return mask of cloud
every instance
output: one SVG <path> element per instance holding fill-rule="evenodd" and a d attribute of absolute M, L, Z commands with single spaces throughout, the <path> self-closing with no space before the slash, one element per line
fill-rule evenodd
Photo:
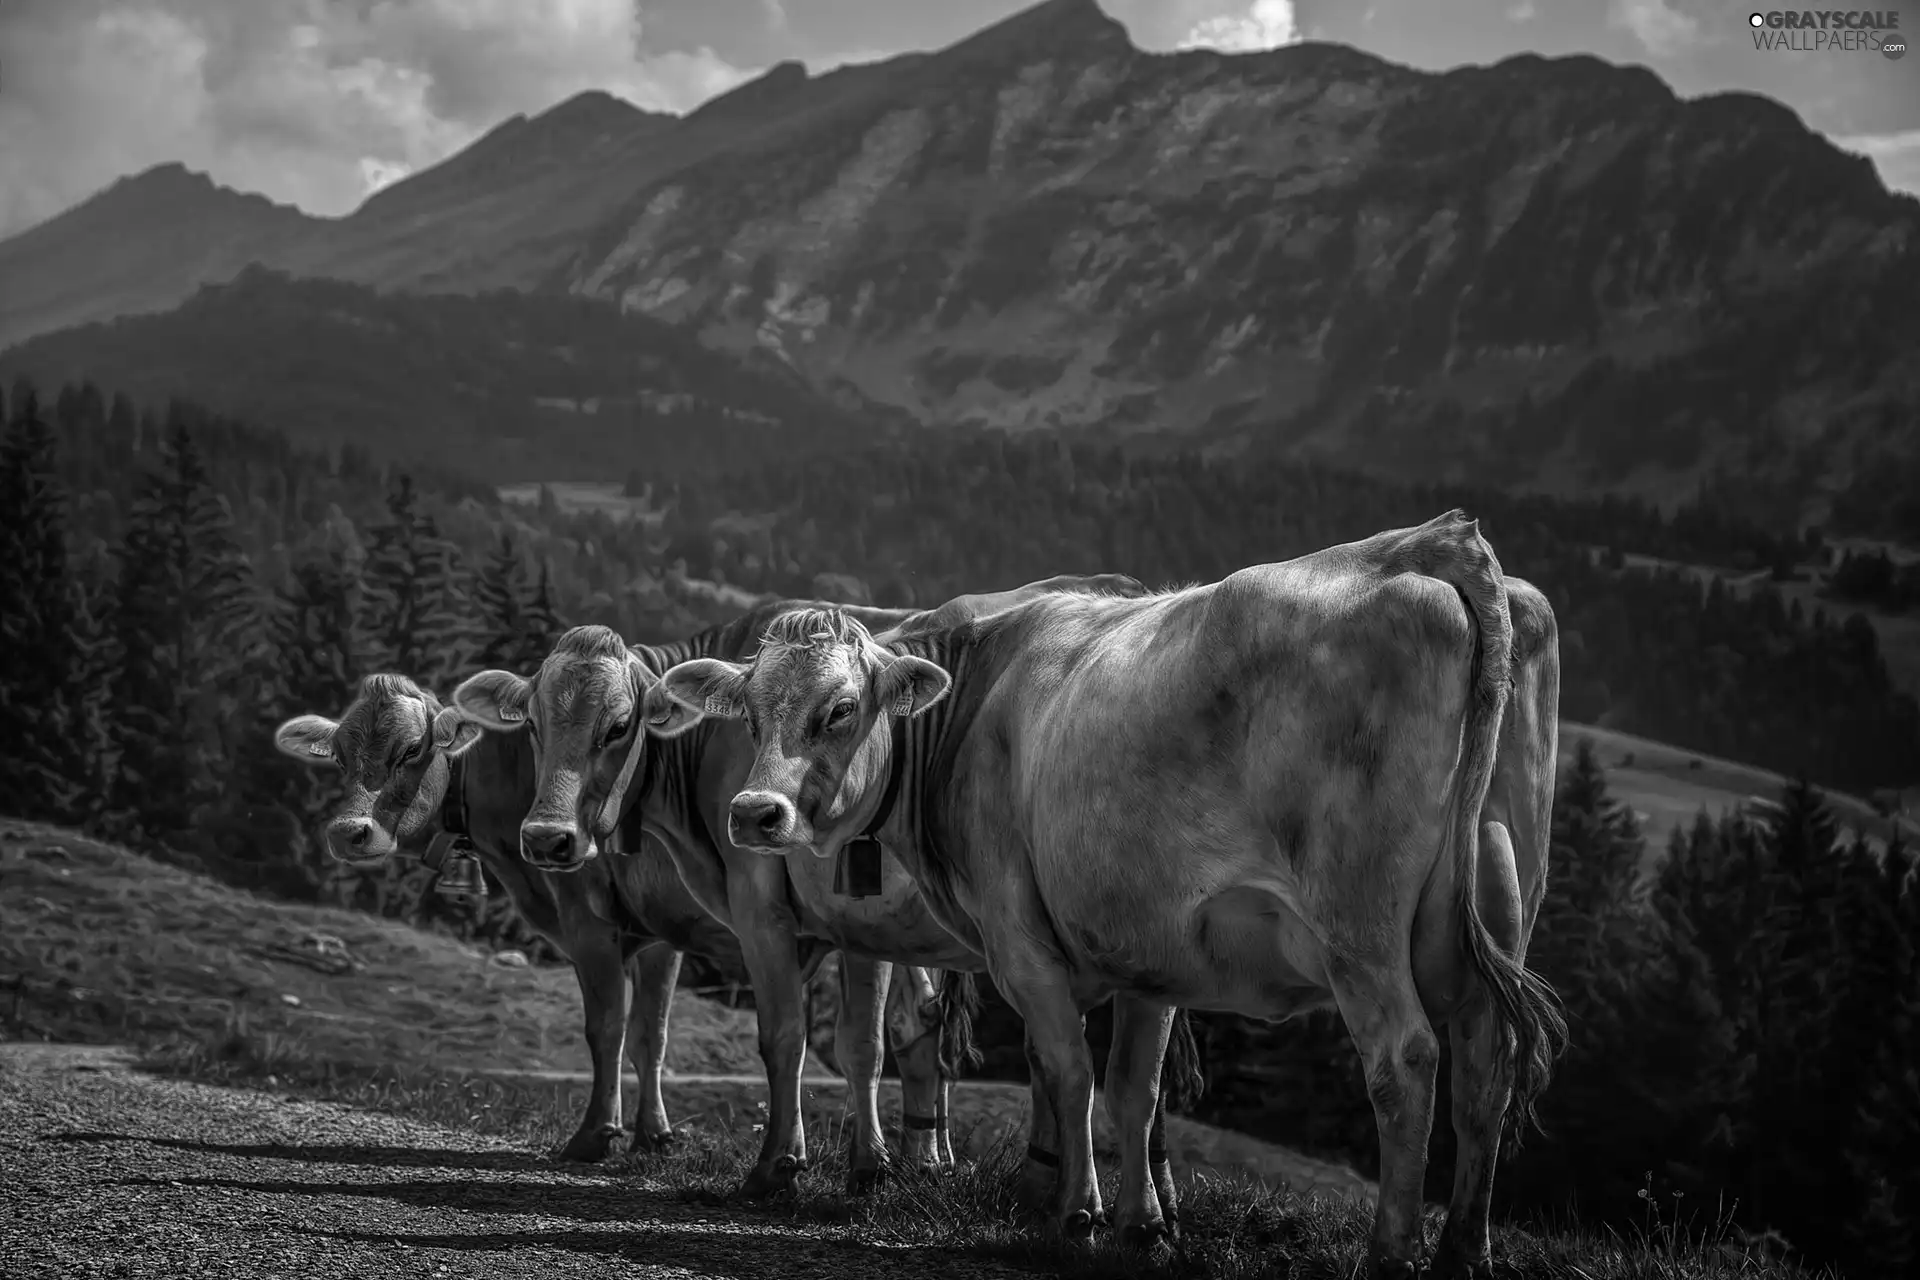
<path fill-rule="evenodd" d="M 1699 24 L 1693 17 L 1669 5 L 1668 0 L 1613 0 L 1607 17 L 1610 24 L 1629 30 L 1652 55 L 1670 57 L 1687 51 L 1699 42 L 1701 34 Z"/>
<path fill-rule="evenodd" d="M 1537 10 L 1532 0 L 1517 0 L 1517 2 L 1509 6 L 1506 11 L 1506 15 L 1510 20 L 1518 22 L 1528 21 L 1537 15 Z"/>
<path fill-rule="evenodd" d="M 538 112 L 585 88 L 601 88 L 652 109 L 684 110 L 750 76 L 706 48 L 653 55 L 641 49 L 642 22 L 632 0 L 5 0 L 0 5 L 0 64 L 9 79 L 0 103 L 0 234 L 11 234 L 74 203 L 125 174 L 173 159 L 210 173 L 218 181 L 327 214 L 345 213 L 376 187 L 443 158 L 514 112 Z"/>
<path fill-rule="evenodd" d="M 1203 48 L 1232 53 L 1248 52 L 1269 49 L 1292 43 L 1301 38 L 1291 0 L 1252 0 L 1245 14 L 1240 16 L 1214 16 L 1196 23 L 1176 47 L 1181 50 Z"/>
<path fill-rule="evenodd" d="M 1872 159 L 1884 182 L 1890 189 L 1920 195 L 1920 129 L 1887 133 L 1838 136 L 1831 139 L 1836 146 L 1865 155 Z"/>

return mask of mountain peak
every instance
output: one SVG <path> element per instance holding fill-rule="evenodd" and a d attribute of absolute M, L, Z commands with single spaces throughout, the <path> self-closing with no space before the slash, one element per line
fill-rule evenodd
<path fill-rule="evenodd" d="M 1104 11 L 1097 0 L 1046 0 L 1020 11 L 947 49 L 949 55 L 967 56 L 1069 52 L 1117 47 L 1130 51 L 1134 48 L 1126 27 Z"/>
<path fill-rule="evenodd" d="M 588 89 L 570 97 L 534 117 L 536 121 L 564 124 L 568 126 L 624 126 L 645 117 L 660 114 L 646 111 L 627 100 L 604 90 Z"/>
<path fill-rule="evenodd" d="M 707 101 L 694 109 L 688 117 L 714 115 L 729 117 L 739 114 L 752 114 L 764 110 L 772 103 L 805 86 L 809 81 L 809 74 L 804 64 L 796 60 L 784 60 L 775 64 L 761 75 Z"/>

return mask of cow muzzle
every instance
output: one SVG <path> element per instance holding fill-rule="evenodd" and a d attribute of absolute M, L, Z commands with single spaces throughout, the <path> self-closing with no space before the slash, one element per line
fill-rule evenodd
<path fill-rule="evenodd" d="M 763 791 L 744 791 L 736 795 L 730 806 L 728 832 L 731 842 L 737 847 L 764 854 L 780 854 L 796 843 L 797 814 L 791 802 L 779 795 Z"/>
<path fill-rule="evenodd" d="M 596 843 L 571 824 L 524 822 L 521 829 L 521 851 L 523 859 L 530 865 L 544 870 L 565 872 L 576 870 L 598 853 Z"/>
<path fill-rule="evenodd" d="M 394 852 L 396 843 L 392 835 L 366 816 L 336 819 L 326 828 L 325 841 L 329 853 L 335 860 L 351 865 L 370 865 L 382 862 Z"/>

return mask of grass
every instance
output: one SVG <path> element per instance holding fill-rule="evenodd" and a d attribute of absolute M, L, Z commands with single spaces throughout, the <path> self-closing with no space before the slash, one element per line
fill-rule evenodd
<path fill-rule="evenodd" d="M 735 1201 L 732 1194 L 758 1151 L 760 1112 L 721 1101 L 703 1108 L 677 1089 L 668 1093 L 684 1139 L 679 1151 L 618 1155 L 597 1173 L 633 1192 L 637 1220 L 648 1197 L 721 1208 L 731 1218 L 831 1237 L 851 1237 L 881 1247 L 930 1248 L 1064 1275 L 1225 1280 L 1256 1276 L 1349 1277 L 1361 1274 L 1372 1209 L 1362 1200 L 1302 1194 L 1248 1177 L 1181 1169 L 1183 1243 L 1145 1257 L 1121 1252 L 1106 1231 L 1084 1245 L 1061 1242 L 1015 1203 L 1022 1139 L 962 1110 L 954 1134 L 962 1165 L 940 1179 L 896 1179 L 861 1201 L 844 1198 L 846 1121 L 815 1091 L 806 1100 L 810 1170 L 788 1197 L 760 1206 Z M 223 1037 L 158 1045 L 145 1059 L 149 1070 L 220 1084 L 256 1088 L 407 1116 L 551 1153 L 571 1129 L 577 1101 L 552 1087 L 507 1078 L 402 1068 L 348 1068 L 315 1062 L 307 1045 L 235 1028 Z M 1496 1274 L 1504 1280 L 1730 1280 L 1735 1277 L 1797 1277 L 1809 1274 L 1771 1257 L 1765 1241 L 1746 1241 L 1723 1220 L 1683 1222 L 1650 1199 L 1647 1221 L 1630 1232 L 1594 1232 L 1570 1223 L 1496 1230 Z M 1102 1186 L 1110 1195 L 1118 1183 L 1111 1155 L 1102 1160 Z M 1442 1215 L 1434 1208 L 1427 1215 L 1428 1248 L 1436 1243 Z M 955 1092 L 957 1104 L 976 1087 L 964 1084 Z"/>
<path fill-rule="evenodd" d="M 587 1064 L 577 983 L 566 967 L 502 966 L 486 950 L 361 913 L 274 901 L 62 829 L 0 820 L 0 1021 L 15 1037 L 69 1042 L 142 1044 L 174 1036 L 205 1038 L 242 1023 L 256 1036 L 298 1036 L 326 1045 L 328 1058 L 348 1064 L 439 1063 L 478 1069 L 579 1069 Z M 760 1073 L 751 1015 L 681 992 L 674 1008 L 667 1067 L 684 1073 Z"/>
<path fill-rule="evenodd" d="M 577 1122 L 585 1092 L 574 985 L 565 970 L 500 967 L 475 948 L 358 914 L 272 902 L 60 829 L 0 821 L 0 1029 L 17 1038 L 135 1044 L 146 1069 L 181 1077 L 345 1104 L 468 1130 L 551 1155 Z M 667 1103 L 684 1139 L 677 1152 L 620 1154 L 593 1173 L 634 1191 L 637 1216 L 650 1196 L 721 1207 L 726 1216 L 886 1246 L 934 1248 L 1072 1276 L 1219 1278 L 1264 1276 L 1345 1277 L 1359 1274 L 1371 1218 L 1370 1188 L 1349 1171 L 1175 1116 L 1168 1137 L 1182 1181 L 1184 1244 L 1147 1258 L 1121 1254 L 1103 1231 L 1088 1245 L 1059 1243 L 1016 1206 L 1014 1191 L 1026 1121 L 1025 1087 L 969 1080 L 955 1089 L 954 1143 L 963 1167 L 938 1181 L 894 1181 L 866 1200 L 844 1199 L 844 1089 L 836 1079 L 811 1079 L 803 1097 L 813 1169 L 786 1200 L 754 1207 L 730 1200 L 757 1150 L 763 1110 L 751 1018 L 682 991 L 676 1000 L 671 1068 L 683 1073 L 756 1077 L 752 1084 L 668 1078 Z M 1718 1218 L 1683 1223 L 1650 1199 L 1648 1220 L 1629 1233 L 1596 1232 L 1569 1221 L 1498 1230 L 1498 1276 L 1578 1280 L 1803 1276 Z M 1096 1149 L 1109 1195 L 1118 1182 L 1103 1106 L 1096 1109 Z M 882 1118 L 898 1123 L 898 1091 L 886 1081 Z M 1427 1215 L 1430 1248 L 1441 1223 L 1437 1208 Z M 313 945 L 316 932 L 339 940 L 339 947 Z"/>

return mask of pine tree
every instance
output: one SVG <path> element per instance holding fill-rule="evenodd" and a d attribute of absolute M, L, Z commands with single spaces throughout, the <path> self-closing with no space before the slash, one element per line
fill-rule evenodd
<path fill-rule="evenodd" d="M 88 765 L 81 718 L 87 695 L 88 664 L 85 603 L 68 555 L 69 497 L 60 475 L 54 440 L 40 414 L 36 398 L 30 391 L 17 401 L 18 413 L 0 444 L 0 778 L 18 813 L 44 819 L 76 822 L 88 809 L 93 770 Z"/>
<path fill-rule="evenodd" d="M 441 688 L 471 672 L 480 645 L 455 548 L 441 536 L 434 518 L 417 510 L 417 495 L 409 477 L 402 475 L 388 498 L 389 522 L 371 530 L 365 575 L 370 644 L 368 667 L 404 673 L 428 687 Z"/>
<path fill-rule="evenodd" d="M 510 531 L 503 530 L 494 549 L 476 579 L 474 597 L 478 626 L 485 640 L 476 660 L 484 668 L 507 668 L 518 661 L 524 647 L 522 632 L 525 622 L 525 607 L 522 600 L 522 561 Z"/>
<path fill-rule="evenodd" d="M 174 408 L 160 451 L 161 470 L 143 477 L 122 544 L 112 630 L 118 661 L 113 685 L 115 769 L 108 797 L 113 825 L 126 836 L 164 843 L 187 844 L 200 808 L 217 798 L 221 785 L 232 680 L 256 655 L 261 638 L 251 570 L 233 535 L 230 509 L 212 489 L 183 413 Z"/>
<path fill-rule="evenodd" d="M 532 671 L 545 659 L 565 627 L 555 608 L 551 561 L 543 557 L 533 596 L 522 612 L 518 648 L 508 668 L 517 671 Z"/>

